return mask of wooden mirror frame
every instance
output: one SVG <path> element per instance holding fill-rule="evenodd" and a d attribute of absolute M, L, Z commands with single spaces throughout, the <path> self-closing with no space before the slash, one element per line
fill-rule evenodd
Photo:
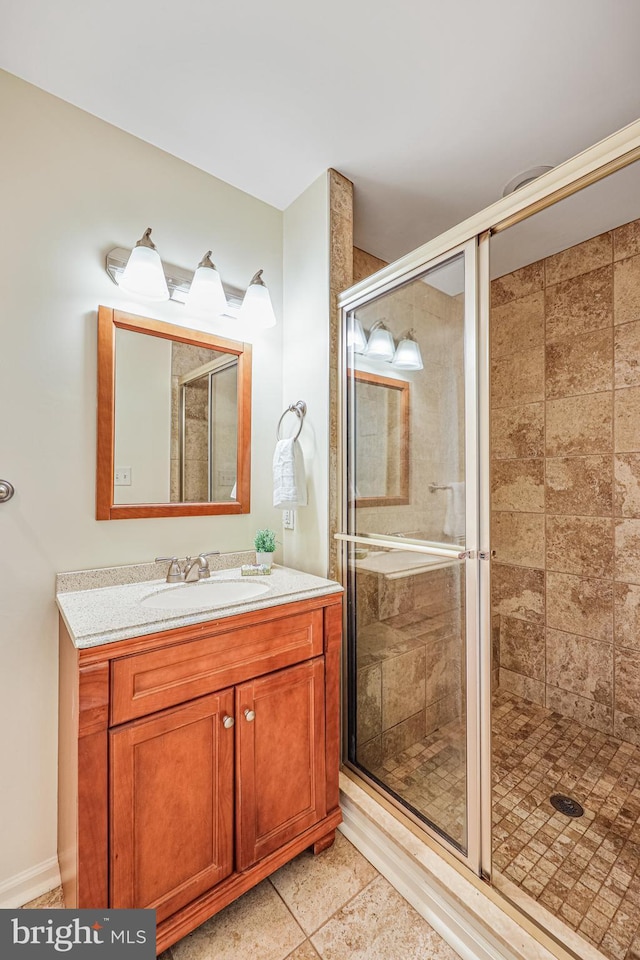
<path fill-rule="evenodd" d="M 399 475 L 399 492 L 398 496 L 386 495 L 366 497 L 357 496 L 353 502 L 356 508 L 399 505 L 409 504 L 409 474 L 410 382 L 382 376 L 353 368 L 353 380 L 384 388 L 398 391 L 400 398 Z"/>
<path fill-rule="evenodd" d="M 133 519 L 156 517 L 172 517 L 245 514 L 250 512 L 251 420 L 251 345 L 160 321 L 141 317 L 101 305 L 98 312 L 96 513 L 96 520 Z M 115 346 L 117 328 L 233 354 L 238 357 L 238 404 L 236 501 L 179 502 L 135 504 L 114 504 L 115 433 Z"/>

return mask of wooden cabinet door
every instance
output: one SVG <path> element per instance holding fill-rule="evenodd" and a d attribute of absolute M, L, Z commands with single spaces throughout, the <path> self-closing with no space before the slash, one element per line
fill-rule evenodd
<path fill-rule="evenodd" d="M 110 732 L 111 867 L 110 906 L 121 908 L 156 908 L 158 923 L 230 874 L 233 866 L 233 799 L 234 729 L 223 726 L 224 715 L 233 716 L 233 689 L 229 689 L 127 724 Z"/>
<path fill-rule="evenodd" d="M 236 848 L 238 871 L 246 869 L 326 816 L 324 670 L 323 658 L 317 658 L 236 687 L 237 758 L 236 763 L 237 829 Z"/>

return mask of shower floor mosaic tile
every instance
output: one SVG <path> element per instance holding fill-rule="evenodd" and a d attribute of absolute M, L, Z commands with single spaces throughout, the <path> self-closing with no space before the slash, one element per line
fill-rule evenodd
<path fill-rule="evenodd" d="M 640 960 L 640 749 L 508 693 L 495 694 L 493 715 L 494 839 L 494 869 L 519 886 L 613 960 Z M 548 799 L 553 792 L 571 796 L 584 807 L 584 816 L 574 819 L 555 811 Z"/>

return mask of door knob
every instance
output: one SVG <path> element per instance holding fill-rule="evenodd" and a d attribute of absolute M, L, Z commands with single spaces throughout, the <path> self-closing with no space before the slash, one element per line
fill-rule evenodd
<path fill-rule="evenodd" d="M 223 716 L 223 725 L 225 729 L 229 729 L 233 727 L 235 722 L 233 717 L 227 715 Z"/>
<path fill-rule="evenodd" d="M 255 718 L 255 711 L 252 710 L 248 708 L 247 707 L 244 711 L 244 715 L 245 717 L 248 722 L 252 722 Z"/>
<path fill-rule="evenodd" d="M 13 495 L 15 491 L 13 485 L 8 481 L 4 480 L 0 480 L 0 503 L 10 500 Z"/>

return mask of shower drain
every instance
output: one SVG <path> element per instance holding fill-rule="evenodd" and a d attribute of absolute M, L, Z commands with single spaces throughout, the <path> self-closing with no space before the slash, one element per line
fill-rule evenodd
<path fill-rule="evenodd" d="M 581 804 L 572 798 L 565 795 L 555 794 L 550 797 L 550 804 L 557 810 L 567 816 L 574 818 L 580 817 L 584 814 L 584 810 Z"/>

